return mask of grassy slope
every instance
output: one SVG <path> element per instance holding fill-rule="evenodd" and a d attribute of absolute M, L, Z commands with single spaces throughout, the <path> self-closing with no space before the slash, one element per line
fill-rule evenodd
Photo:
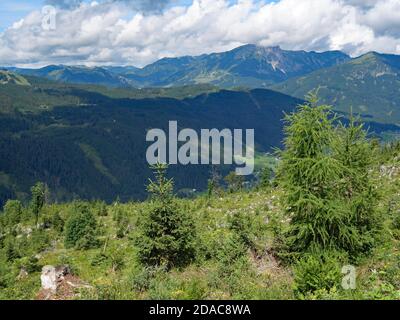
<path fill-rule="evenodd" d="M 292 267 L 281 264 L 275 254 L 278 239 L 288 222 L 288 218 L 283 215 L 280 200 L 282 193 L 279 189 L 245 192 L 225 195 L 208 200 L 203 197 L 192 200 L 179 200 L 182 207 L 193 213 L 199 238 L 197 262 L 182 270 L 173 270 L 169 272 L 155 271 L 151 277 L 149 271 L 143 271 L 135 256 L 135 247 L 132 240 L 136 232 L 135 225 L 148 204 L 144 203 L 115 204 L 108 207 L 108 216 L 97 218 L 103 231 L 101 238 L 106 244 L 100 248 L 86 251 L 66 250 L 63 245 L 63 237 L 52 230 L 48 231 L 53 245 L 40 253 L 39 265 L 69 264 L 76 275 L 95 288 L 80 292 L 75 298 L 106 299 L 296 299 L 293 289 L 294 283 Z M 383 190 L 380 208 L 385 215 L 386 226 L 382 236 L 382 240 L 369 255 L 361 258 L 357 262 L 357 290 L 345 291 L 341 289 L 340 284 L 329 293 L 325 291 L 305 297 L 311 299 L 400 299 L 400 253 L 399 230 L 393 229 L 392 221 L 400 211 L 400 174 L 392 176 L 382 175 L 376 171 L 376 187 Z M 229 217 L 235 212 L 243 212 L 251 217 L 253 238 L 256 242 L 257 254 L 249 251 L 245 259 L 230 266 L 221 263 L 221 253 L 226 249 L 228 236 L 231 232 L 228 227 Z M 40 273 L 36 271 L 23 280 L 15 280 L 14 285 L 1 291 L 0 298 L 16 298 L 33 299 L 40 288 Z M 119 212 L 125 212 L 129 218 L 128 227 L 130 231 L 126 237 L 120 240 L 116 236 L 116 223 L 112 218 Z M 58 212 L 65 218 L 71 205 L 54 205 L 45 209 L 43 216 Z M 118 270 L 113 269 L 113 259 L 98 263 L 101 251 L 112 257 L 122 257 L 123 264 Z M 15 277 L 20 270 L 14 265 L 11 276 Z"/>

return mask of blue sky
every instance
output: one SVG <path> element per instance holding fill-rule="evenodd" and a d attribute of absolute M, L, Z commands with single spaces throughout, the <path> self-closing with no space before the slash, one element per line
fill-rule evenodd
<path fill-rule="evenodd" d="M 9 26 L 14 22 L 22 18 L 35 9 L 39 8 L 43 4 L 43 0 L 32 0 L 28 1 L 20 0 L 16 1 L 8 0 L 0 0 L 0 31 L 3 30 Z"/>

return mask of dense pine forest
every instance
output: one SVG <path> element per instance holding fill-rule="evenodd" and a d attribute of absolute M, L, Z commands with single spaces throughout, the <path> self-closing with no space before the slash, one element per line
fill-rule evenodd
<path fill-rule="evenodd" d="M 276 166 L 264 165 L 255 184 L 247 188 L 242 178 L 233 174 L 213 172 L 209 176 L 207 191 L 191 199 L 177 197 L 173 172 L 165 165 L 159 164 L 149 168 L 153 173 L 143 192 L 148 198 L 142 202 L 124 202 L 117 198 L 110 204 L 100 201 L 74 201 L 55 204 L 52 188 L 40 181 L 32 185 L 28 201 L 7 200 L 0 218 L 0 299 L 400 299 L 400 279 L 400 143 L 383 143 L 372 137 L 356 117 L 345 120 L 328 106 L 320 105 L 315 95 L 309 95 L 308 101 L 286 116 L 284 123 L 284 143 L 276 155 L 278 162 Z M 64 275 L 56 290 L 47 291 L 41 287 L 42 266 L 64 267 Z M 355 269 L 354 286 L 347 287 L 342 283 L 349 266 Z"/>
<path fill-rule="evenodd" d="M 192 128 L 198 132 L 203 128 L 254 128 L 256 132 L 255 141 L 260 157 L 280 144 L 282 137 L 282 118 L 285 112 L 291 112 L 301 100 L 271 90 L 257 89 L 246 91 L 220 90 L 208 85 L 152 89 L 125 89 L 60 83 L 40 78 L 29 77 L 25 79 L 30 85 L 23 86 L 9 83 L 0 86 L 0 207 L 9 199 L 18 199 L 25 203 L 29 201 L 30 187 L 38 181 L 45 182 L 52 191 L 49 196 L 53 202 L 70 201 L 77 199 L 101 199 L 109 203 L 119 197 L 121 201 L 142 200 L 147 196 L 145 186 L 151 173 L 146 160 L 146 132 L 152 128 L 161 128 L 168 131 L 168 120 L 176 120 L 180 129 Z M 205 190 L 211 167 L 206 165 L 172 166 L 168 169 L 175 180 L 175 192 L 185 193 L 189 190 Z M 224 177 L 233 168 L 220 168 Z"/>

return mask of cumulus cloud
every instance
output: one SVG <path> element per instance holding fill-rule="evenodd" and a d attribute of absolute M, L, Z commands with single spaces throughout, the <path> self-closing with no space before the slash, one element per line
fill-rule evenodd
<path fill-rule="evenodd" d="M 390 53 L 400 53 L 400 0 L 301 0 L 284 0 L 268 3 L 256 0 L 239 0 L 233 3 L 227 0 L 194 0 L 190 6 L 174 5 L 173 0 L 167 8 L 164 1 L 125 0 L 113 0 L 93 2 L 69 1 L 58 1 L 57 25 L 55 30 L 45 30 L 41 28 L 43 16 L 39 11 L 33 12 L 0 35 L 0 65 L 43 65 L 53 63 L 96 65 L 117 64 L 142 66 L 166 56 L 194 55 L 228 50 L 243 44 L 250 43 L 267 46 L 279 45 L 286 49 L 326 51 L 324 50 L 342 50 L 354 56 L 373 50 Z"/>

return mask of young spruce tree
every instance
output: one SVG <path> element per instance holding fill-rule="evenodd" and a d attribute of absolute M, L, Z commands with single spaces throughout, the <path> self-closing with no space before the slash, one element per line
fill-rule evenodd
<path fill-rule="evenodd" d="M 167 165 L 162 164 L 158 164 L 151 167 L 156 177 L 155 181 L 151 180 L 148 186 L 148 191 L 151 195 L 149 207 L 144 213 L 139 222 L 139 234 L 136 241 L 138 248 L 139 257 L 142 263 L 151 266 L 164 266 L 168 268 L 184 266 L 191 262 L 194 257 L 194 248 L 195 230 L 193 222 L 189 214 L 180 208 L 173 193 L 173 180 L 166 178 Z"/>
<path fill-rule="evenodd" d="M 353 122 L 347 127 L 342 126 L 336 127 L 334 123 L 337 119 L 329 107 L 317 105 L 317 97 L 312 93 L 309 97 L 309 103 L 298 107 L 298 111 L 286 117 L 287 125 L 285 129 L 285 149 L 281 154 L 281 162 L 278 172 L 278 181 L 285 191 L 284 203 L 288 214 L 291 219 L 288 241 L 289 250 L 293 252 L 302 252 L 317 249 L 327 249 L 342 250 L 356 254 L 362 252 L 373 243 L 373 235 L 376 229 L 377 216 L 374 208 L 377 198 L 368 176 L 370 162 L 369 145 L 364 130 Z"/>

